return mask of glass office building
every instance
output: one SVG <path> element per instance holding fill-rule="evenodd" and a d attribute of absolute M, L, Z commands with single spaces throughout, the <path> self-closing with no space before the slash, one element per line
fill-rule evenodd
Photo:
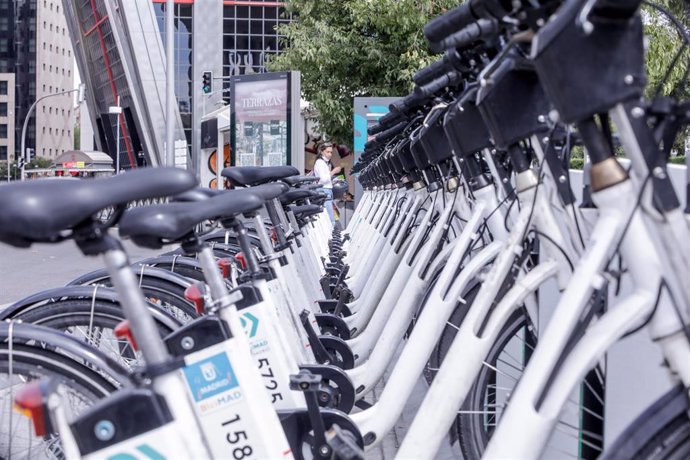
<path fill-rule="evenodd" d="M 97 146 L 113 156 L 114 146 L 120 146 L 122 164 L 125 168 L 144 163 L 161 164 L 165 162 L 165 42 L 165 0 L 62 0 L 68 7 L 68 22 L 82 78 L 87 85 L 87 101 L 94 127 L 98 127 L 96 135 Z M 226 82 L 231 75 L 265 72 L 267 57 L 280 51 L 279 37 L 275 27 L 289 21 L 281 1 L 174 0 L 174 70 L 176 106 L 176 155 L 180 155 L 178 142 L 184 141 L 188 149 L 188 164 L 194 169 L 199 167 L 201 117 L 216 109 L 229 94 L 220 90 L 230 87 Z M 203 94 L 201 87 L 202 73 L 212 70 L 214 78 L 214 91 L 211 95 Z M 124 112 L 119 121 L 108 113 L 108 108 L 116 104 L 118 95 Z M 120 139 L 115 140 L 118 124 L 120 128 Z M 153 33 L 161 39 L 155 41 Z"/>
<path fill-rule="evenodd" d="M 240 75 L 266 72 L 267 57 L 280 51 L 280 36 L 277 31 L 279 25 L 290 21 L 282 2 L 268 1 L 229 1 L 217 0 L 223 3 L 222 34 L 222 75 L 226 79 L 233 75 Z M 175 21 L 175 88 L 179 109 L 188 143 L 192 146 L 192 133 L 193 83 L 196 77 L 192 74 L 193 62 L 193 22 L 194 0 L 176 0 L 174 13 Z M 166 44 L 165 29 L 165 0 L 152 0 L 163 44 Z M 229 102 L 229 84 L 226 80 L 220 81 L 215 74 L 214 89 L 225 89 L 224 99 Z"/>
<path fill-rule="evenodd" d="M 73 55 L 71 43 L 67 31 L 61 0 L 0 0 L 0 85 L 2 100 L 0 106 L 0 160 L 15 157 L 20 151 L 22 129 L 30 107 L 39 98 L 70 90 L 73 86 Z M 73 146 L 72 130 L 73 126 L 72 99 L 68 94 L 44 99 L 38 104 L 27 124 L 26 147 L 32 149 L 37 156 L 55 158 Z"/>

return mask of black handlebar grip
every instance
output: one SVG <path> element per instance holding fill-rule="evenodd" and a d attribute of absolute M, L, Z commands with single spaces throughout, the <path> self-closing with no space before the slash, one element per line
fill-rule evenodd
<path fill-rule="evenodd" d="M 408 122 L 401 122 L 393 127 L 377 135 L 375 139 L 376 143 L 381 143 L 386 141 L 392 138 L 400 133 L 404 131 L 404 129 L 408 126 Z"/>
<path fill-rule="evenodd" d="M 418 88 L 418 92 L 426 97 L 431 96 L 438 92 L 444 88 L 450 86 L 454 86 L 460 82 L 460 74 L 455 71 L 450 71 L 441 77 L 423 86 Z"/>
<path fill-rule="evenodd" d="M 447 71 L 446 66 L 444 59 L 441 59 L 418 71 L 413 77 L 413 80 L 416 85 L 421 86 L 443 75 Z"/>
<path fill-rule="evenodd" d="M 424 28 L 424 34 L 428 41 L 432 43 L 440 42 L 445 38 L 450 35 L 465 27 L 477 19 L 473 13 L 469 1 L 451 10 L 427 23 Z"/>
<path fill-rule="evenodd" d="M 408 111 L 417 107 L 423 103 L 428 97 L 427 95 L 420 92 L 419 87 L 416 87 L 412 93 L 402 99 L 396 101 L 389 106 L 391 112 L 396 112 L 400 114 L 408 112 Z"/>
<path fill-rule="evenodd" d="M 383 125 L 379 123 L 368 128 L 367 130 L 367 134 L 370 135 L 374 135 L 379 133 L 386 129 L 387 128 Z"/>
<path fill-rule="evenodd" d="M 373 135 L 383 131 L 388 128 L 394 125 L 394 124 L 402 119 L 401 114 L 397 112 L 389 112 L 381 117 L 378 121 L 378 125 L 374 126 L 368 130 L 368 134 Z M 374 128 L 377 128 L 374 133 Z"/>
<path fill-rule="evenodd" d="M 430 49 L 434 52 L 439 52 L 453 48 L 464 48 L 470 45 L 480 39 L 496 35 L 499 31 L 499 24 L 497 20 L 493 19 L 479 19 L 479 20 L 438 42 L 430 43 Z"/>

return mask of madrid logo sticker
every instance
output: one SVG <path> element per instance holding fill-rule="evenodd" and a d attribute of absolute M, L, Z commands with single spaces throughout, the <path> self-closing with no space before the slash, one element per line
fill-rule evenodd
<path fill-rule="evenodd" d="M 228 358 L 225 353 L 220 353 L 195 363 L 188 365 L 184 368 L 184 373 L 190 389 L 196 402 L 198 402 L 232 389 L 239 386 L 236 375 Z"/>

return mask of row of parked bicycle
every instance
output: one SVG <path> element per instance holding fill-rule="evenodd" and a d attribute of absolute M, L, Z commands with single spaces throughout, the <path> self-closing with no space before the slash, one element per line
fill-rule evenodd
<path fill-rule="evenodd" d="M 0 456 L 4 458 L 361 458 L 394 427 L 423 374 L 431 384 L 397 453 L 398 458 L 434 458 L 445 440 L 458 441 L 464 458 L 687 458 L 690 453 L 690 333 L 690 285 L 684 281 L 690 264 L 689 223 L 667 174 L 666 158 L 678 130 L 690 121 L 690 103 L 666 98 L 645 101 L 643 30 L 638 0 L 579 0 L 560 2 L 519 2 L 471 0 L 429 23 L 424 31 L 432 49 L 444 57 L 414 76 L 416 87 L 368 132 L 373 137 L 354 169 L 365 191 L 346 230 L 333 229 L 321 206 L 326 199 L 314 177 L 301 176 L 293 167 L 236 167 L 222 171 L 237 188 L 228 192 L 199 189 L 191 173 L 169 168 L 142 169 L 107 179 L 38 181 L 0 186 L 0 241 L 19 247 L 73 239 L 84 254 L 103 257 L 105 270 L 87 274 L 67 286 L 32 295 L 3 310 L 0 328 Z M 614 441 L 605 432 L 606 351 L 620 339 L 644 327 L 661 350 L 675 388 L 652 405 Z M 576 204 L 566 165 L 575 146 L 584 146 L 591 162 L 582 205 Z M 113 230 L 116 224 L 120 236 L 149 249 L 178 244 L 174 251 L 131 265 Z M 552 281 L 559 286 L 558 302 L 540 304 L 538 291 Z M 170 203 L 127 209 L 127 202 L 168 196 Z M 389 369 L 389 374 L 375 404 L 363 401 Z M 619 142 L 631 162 L 625 170 L 613 155 Z M 107 207 L 115 207 L 107 222 L 94 217 Z M 632 280 L 630 294 L 619 294 L 622 280 Z"/>

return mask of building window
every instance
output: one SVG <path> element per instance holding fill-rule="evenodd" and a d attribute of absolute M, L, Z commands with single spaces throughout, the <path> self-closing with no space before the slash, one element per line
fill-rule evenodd
<path fill-rule="evenodd" d="M 0 31 L 8 31 L 9 29 L 9 17 L 5 16 L 1 16 L 3 17 L 0 17 Z"/>
<path fill-rule="evenodd" d="M 0 138 L 2 139 L 6 139 L 8 136 L 8 125 L 6 124 L 0 124 Z"/>
<path fill-rule="evenodd" d="M 0 39 L 0 53 L 5 53 L 9 52 L 9 40 L 7 39 Z"/>
<path fill-rule="evenodd" d="M 49 110 L 49 114 L 52 114 L 52 107 L 50 107 Z"/>
<path fill-rule="evenodd" d="M 71 50 L 68 50 L 68 57 L 71 57 Z"/>
<path fill-rule="evenodd" d="M 52 135 L 52 127 L 49 127 L 48 131 L 50 132 L 48 133 Z"/>
<path fill-rule="evenodd" d="M 42 129 L 42 132 L 45 136 L 46 130 L 45 125 Z M 45 154 L 45 149 L 44 152 Z"/>
<path fill-rule="evenodd" d="M 5 160 L 5 162 L 8 158 L 7 156 L 8 154 L 8 150 L 7 146 L 0 146 L 0 160 Z"/>
<path fill-rule="evenodd" d="M 53 30 L 53 24 L 50 24 L 49 30 L 52 32 Z"/>
<path fill-rule="evenodd" d="M 42 108 L 43 113 L 47 112 L 46 111 L 46 107 L 44 105 Z"/>
<path fill-rule="evenodd" d="M 8 93 L 8 82 L 6 81 L 0 81 L 0 95 L 7 95 Z"/>
<path fill-rule="evenodd" d="M 0 117 L 6 117 L 8 114 L 8 106 L 6 102 L 0 102 Z"/>

